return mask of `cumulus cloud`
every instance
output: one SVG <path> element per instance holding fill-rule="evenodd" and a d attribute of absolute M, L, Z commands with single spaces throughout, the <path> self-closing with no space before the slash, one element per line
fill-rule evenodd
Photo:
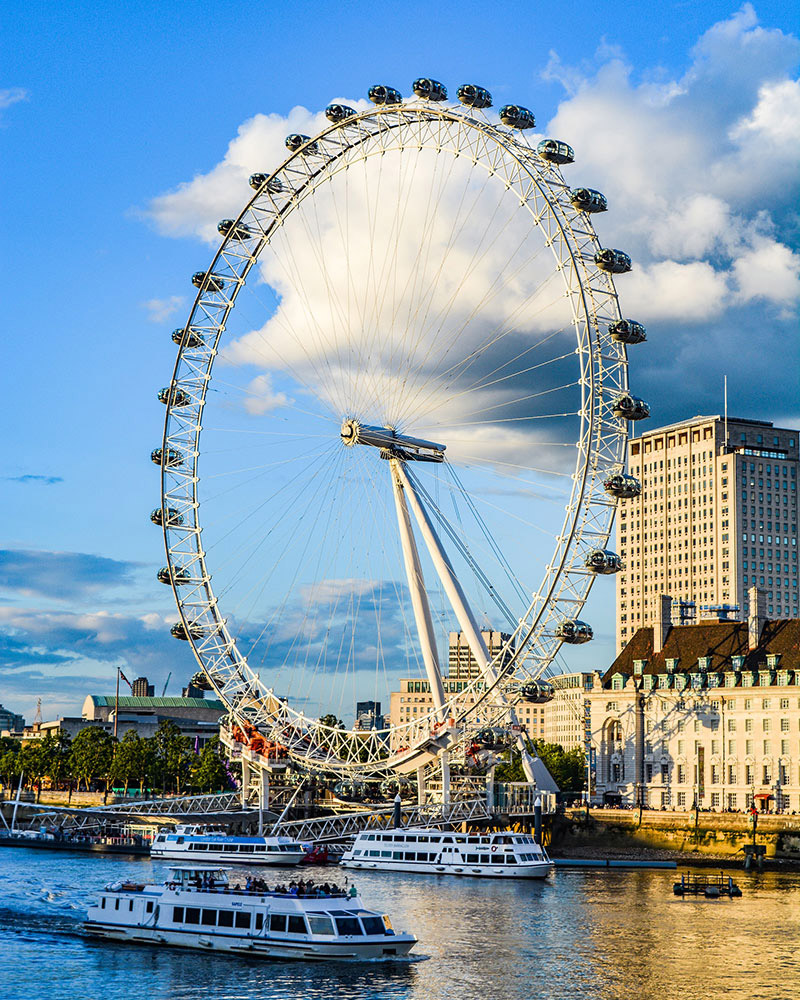
<path fill-rule="evenodd" d="M 184 306 L 186 300 L 185 296 L 173 295 L 163 299 L 157 298 L 150 299 L 142 304 L 148 313 L 148 322 L 161 323 L 168 319 Z"/>
<path fill-rule="evenodd" d="M 79 600 L 105 587 L 123 585 L 131 581 L 134 564 L 91 554 L 34 550 L 0 550 L 0 585 L 7 593 L 72 601 Z"/>

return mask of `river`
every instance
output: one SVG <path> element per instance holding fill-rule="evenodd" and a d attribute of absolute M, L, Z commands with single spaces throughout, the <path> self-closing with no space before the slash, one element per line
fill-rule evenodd
<path fill-rule="evenodd" d="M 315 1000 L 587 1000 L 794 1000 L 800 997 L 800 873 L 735 874 L 744 898 L 712 901 L 673 897 L 674 871 L 562 870 L 544 882 L 514 882 L 356 872 L 354 880 L 367 905 L 390 912 L 396 928 L 411 930 L 419 939 L 414 960 L 360 964 L 264 962 L 187 951 L 94 941 L 83 934 L 81 923 L 98 887 L 127 876 L 138 881 L 165 874 L 164 866 L 144 859 L 5 848 L 0 849 L 0 999 L 5 1000 Z M 312 873 L 319 881 L 346 874 L 329 868 Z"/>

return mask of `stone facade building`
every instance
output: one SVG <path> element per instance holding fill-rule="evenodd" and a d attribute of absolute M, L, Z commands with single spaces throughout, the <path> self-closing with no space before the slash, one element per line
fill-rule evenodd
<path fill-rule="evenodd" d="M 661 610 L 661 595 L 670 594 L 686 613 L 685 621 L 701 619 L 723 605 L 732 606 L 733 613 L 745 617 L 749 614 L 747 591 L 755 585 L 766 595 L 767 613 L 772 619 L 798 617 L 797 493 L 800 462 L 797 430 L 775 428 L 770 422 L 712 416 L 699 417 L 650 431 L 628 442 L 629 472 L 643 484 L 640 497 L 620 501 L 616 545 L 625 565 L 617 577 L 617 649 L 621 649 L 641 627 L 654 626 Z"/>
<path fill-rule="evenodd" d="M 800 812 L 800 619 L 769 620 L 765 614 L 765 595 L 752 590 L 749 599 L 751 613 L 748 621 L 708 620 L 693 624 L 672 626 L 665 621 L 638 629 L 606 673 L 597 677 L 590 695 L 592 739 L 596 760 L 592 801 L 674 809 L 687 809 L 744 810 L 752 804 L 771 811 Z"/>

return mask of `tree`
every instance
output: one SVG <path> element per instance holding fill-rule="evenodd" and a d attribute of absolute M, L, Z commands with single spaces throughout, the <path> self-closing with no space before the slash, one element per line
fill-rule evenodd
<path fill-rule="evenodd" d="M 111 780 L 116 784 L 122 783 L 127 796 L 130 784 L 138 783 L 141 792 L 144 788 L 145 782 L 149 782 L 153 773 L 155 757 L 154 741 L 141 738 L 136 730 L 130 728 L 118 745 L 111 768 Z"/>
<path fill-rule="evenodd" d="M 191 766 L 191 776 L 192 786 L 202 792 L 211 792 L 230 787 L 231 782 L 220 751 L 220 741 L 218 736 L 213 736 L 194 759 Z"/>
<path fill-rule="evenodd" d="M 113 737 L 98 726 L 87 726 L 78 733 L 72 743 L 69 759 L 70 768 L 79 785 L 82 779 L 88 791 L 91 782 L 98 780 L 108 781 L 108 775 L 111 767 L 115 742 Z"/>
<path fill-rule="evenodd" d="M 0 783 L 11 788 L 18 782 L 20 771 L 20 758 L 21 742 L 10 737 L 0 737 Z"/>
<path fill-rule="evenodd" d="M 42 740 L 42 752 L 46 769 L 45 773 L 50 777 L 52 787 L 56 787 L 70 777 L 70 766 L 71 740 L 68 733 L 62 730 L 58 730 L 54 733 L 48 733 Z"/>
<path fill-rule="evenodd" d="M 583 750 L 579 747 L 567 752 L 562 746 L 535 739 L 529 746 L 530 750 L 540 757 L 561 792 L 567 794 L 573 794 L 581 792 L 585 786 L 586 768 L 586 759 Z M 497 767 L 495 774 L 496 780 L 509 782 L 526 780 L 522 766 L 520 754 L 516 751 L 510 754 L 510 759 Z"/>
<path fill-rule="evenodd" d="M 27 776 L 32 788 L 36 788 L 36 802 L 40 800 L 42 778 L 48 773 L 47 760 L 47 749 L 44 745 L 44 738 L 30 741 L 22 746 L 20 753 L 20 768 Z"/>
<path fill-rule="evenodd" d="M 153 743 L 156 768 L 163 792 L 169 787 L 179 794 L 188 781 L 192 759 L 192 755 L 188 737 L 183 735 L 177 725 L 169 720 L 162 720 L 155 735 L 152 739 Z"/>

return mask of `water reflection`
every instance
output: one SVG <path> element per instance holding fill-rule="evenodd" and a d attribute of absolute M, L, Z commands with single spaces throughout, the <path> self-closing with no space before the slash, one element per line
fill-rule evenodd
<path fill-rule="evenodd" d="M 512 883 L 359 873 L 355 881 L 369 904 L 390 911 L 398 928 L 411 930 L 420 938 L 415 961 L 359 964 L 248 961 L 240 958 L 94 941 L 83 936 L 80 923 L 97 887 L 129 874 L 140 879 L 164 868 L 142 860 L 60 855 L 9 849 L 0 854 L 0 976 L 3 1000 L 42 995 L 42 984 L 51 984 L 46 996 L 119 1000 L 133 996 L 185 1000 L 284 1000 L 302 998 L 333 1000 L 565 1000 L 679 1000 L 800 997 L 800 874 L 736 875 L 744 894 L 743 899 L 710 901 L 672 896 L 673 871 L 562 871 L 545 883 Z"/>

